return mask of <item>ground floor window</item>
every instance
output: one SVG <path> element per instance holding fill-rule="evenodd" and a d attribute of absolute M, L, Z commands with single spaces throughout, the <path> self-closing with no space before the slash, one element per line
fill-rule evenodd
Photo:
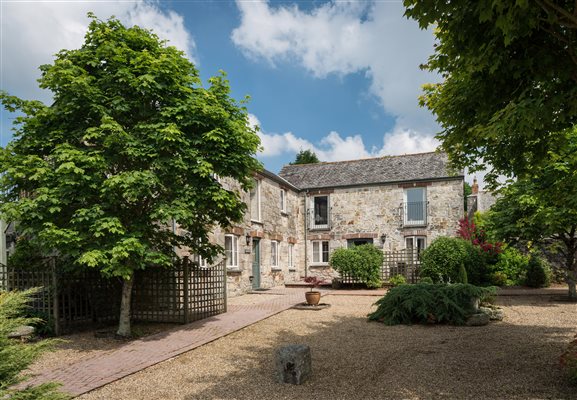
<path fill-rule="evenodd" d="M 409 236 L 405 237 L 405 247 L 408 249 L 416 249 L 418 254 L 420 254 L 420 252 L 426 248 L 426 236 Z"/>
<path fill-rule="evenodd" d="M 225 235 L 225 248 L 226 262 L 226 266 L 230 268 L 238 268 L 238 261 L 239 257 L 238 252 L 238 237 L 234 235 Z"/>
<path fill-rule="evenodd" d="M 356 239 L 348 239 L 347 242 L 347 247 L 350 248 L 357 246 L 368 244 L 373 244 L 373 239 L 371 238 L 360 238 Z"/>
<path fill-rule="evenodd" d="M 278 267 L 279 263 L 279 254 L 278 250 L 279 246 L 279 242 L 277 241 L 271 241 L 271 266 L 274 267 Z"/>
<path fill-rule="evenodd" d="M 313 263 L 329 263 L 329 241 L 312 241 L 313 249 Z"/>
<path fill-rule="evenodd" d="M 293 260 L 294 244 L 290 243 L 288 245 L 288 252 L 287 256 L 288 262 L 288 266 L 289 268 L 293 268 L 294 267 Z"/>

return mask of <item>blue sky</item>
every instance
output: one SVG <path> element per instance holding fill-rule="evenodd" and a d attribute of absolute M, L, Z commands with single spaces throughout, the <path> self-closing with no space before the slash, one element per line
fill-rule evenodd
<path fill-rule="evenodd" d="M 277 173 L 282 165 L 292 161 L 299 149 L 313 149 L 323 161 L 331 161 L 435 150 L 437 143 L 433 136 L 439 129 L 431 114 L 417 105 L 421 84 L 435 81 L 439 78 L 418 68 L 434 50 L 432 32 L 419 30 L 415 22 L 404 19 L 401 1 L 304 2 L 228 1 L 161 1 L 16 2 L 1 0 L 1 41 L 0 80 L 1 88 L 16 96 L 50 102 L 50 94 L 37 89 L 38 65 L 51 62 L 54 53 L 63 48 L 76 48 L 81 45 L 88 21 L 85 14 L 91 10 L 102 20 L 114 15 L 128 25 L 135 24 L 149 28 L 181 49 L 196 63 L 204 80 L 221 69 L 227 72 L 235 99 L 251 96 L 248 106 L 251 122 L 260 126 L 263 150 L 258 156 L 267 169 Z M 13 115 L 1 111 L 1 145 L 11 139 L 10 126 Z"/>

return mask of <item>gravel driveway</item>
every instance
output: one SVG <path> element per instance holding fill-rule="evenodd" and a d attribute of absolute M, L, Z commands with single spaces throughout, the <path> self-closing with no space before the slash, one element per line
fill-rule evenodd
<path fill-rule="evenodd" d="M 267 399 L 449 399 L 566 399 L 577 398 L 577 388 L 568 385 L 558 367 L 558 357 L 577 330 L 577 305 L 550 301 L 550 296 L 514 296 L 497 298 L 505 312 L 505 321 L 481 327 L 425 326 L 385 326 L 365 319 L 377 297 L 332 295 L 323 298 L 331 307 L 321 311 L 289 310 L 194 350 L 79 397 L 83 400 L 106 399 Z M 273 358 L 275 347 L 293 343 L 304 343 L 312 347 L 313 375 L 311 380 L 301 386 L 279 384 L 274 381 Z"/>

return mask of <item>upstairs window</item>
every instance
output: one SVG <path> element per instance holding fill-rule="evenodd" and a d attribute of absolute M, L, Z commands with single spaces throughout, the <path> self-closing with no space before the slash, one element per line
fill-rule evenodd
<path fill-rule="evenodd" d="M 312 214 L 311 229 L 329 229 L 329 196 L 316 196 L 312 198 Z"/>
<path fill-rule="evenodd" d="M 287 193 L 285 189 L 281 189 L 280 192 L 280 206 L 281 212 L 287 212 L 287 208 L 286 204 L 287 200 Z"/>
<path fill-rule="evenodd" d="M 405 190 L 404 217 L 404 225 L 410 226 L 413 225 L 426 225 L 427 218 L 426 209 L 426 193 L 425 188 L 411 188 Z"/>
<path fill-rule="evenodd" d="M 250 204 L 251 220 L 259 222 L 261 221 L 261 203 L 260 184 L 260 180 L 254 180 L 253 187 L 250 192 Z"/>

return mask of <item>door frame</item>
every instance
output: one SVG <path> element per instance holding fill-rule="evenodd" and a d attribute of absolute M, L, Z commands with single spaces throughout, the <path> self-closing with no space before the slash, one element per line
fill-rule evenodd
<path fill-rule="evenodd" d="M 253 238 L 252 241 L 252 276 L 252 289 L 255 290 L 261 288 L 261 267 L 260 269 L 261 264 L 260 239 Z"/>

